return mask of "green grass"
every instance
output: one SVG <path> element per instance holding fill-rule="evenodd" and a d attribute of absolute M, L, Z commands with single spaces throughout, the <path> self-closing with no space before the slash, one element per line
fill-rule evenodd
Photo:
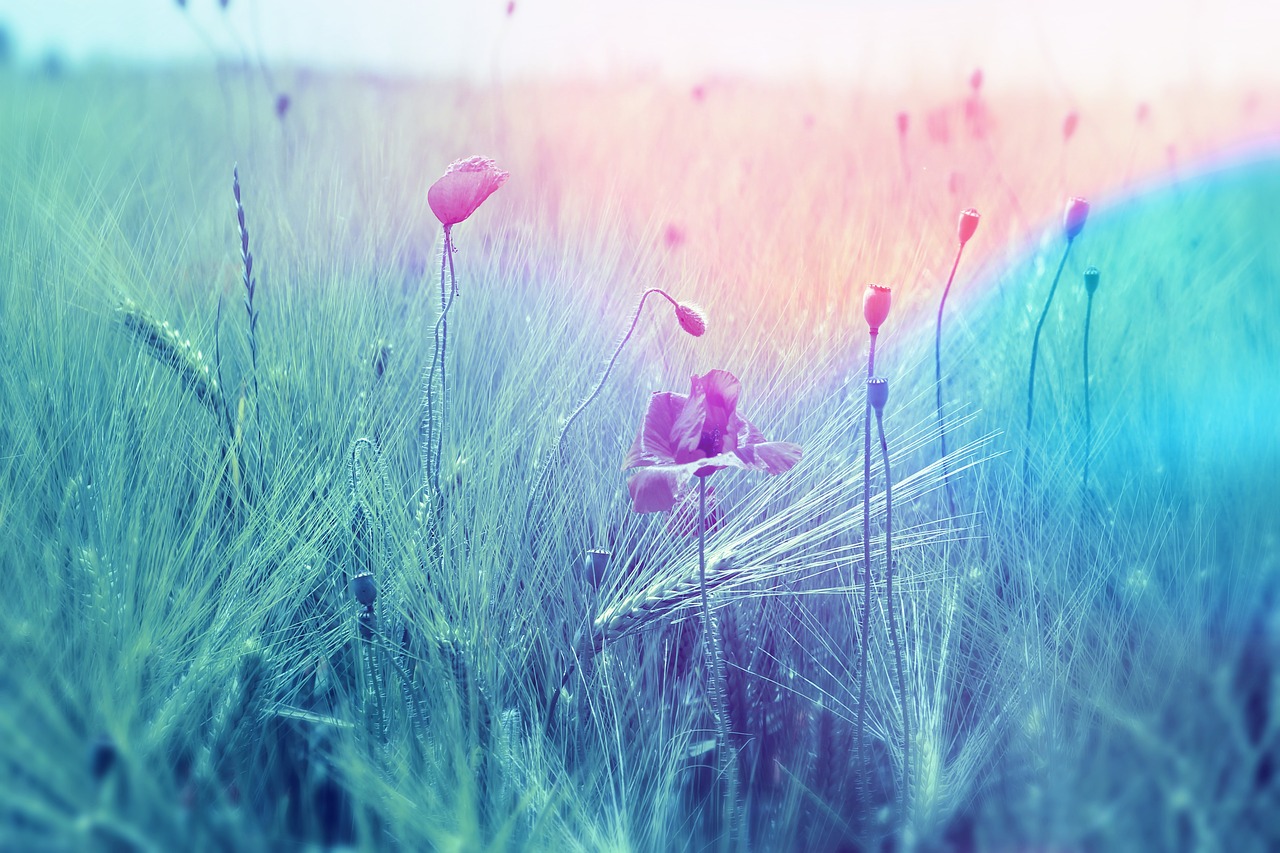
<path fill-rule="evenodd" d="M 488 93 L 455 86 L 312 78 L 282 127 L 252 78 L 122 73 L 91 78 L 0 78 L 0 199 L 0 661 L 0 846 L 22 849 L 263 849 L 328 840 L 399 849 L 705 849 L 722 833 L 710 710 L 699 668 L 695 539 L 673 540 L 662 518 L 631 514 L 621 464 L 651 390 L 685 390 L 690 374 L 721 366 L 743 379 L 743 408 L 770 438 L 801 443 L 806 458 L 782 478 L 716 475 L 724 521 L 707 542 L 728 667 L 730 715 L 754 848 L 823 850 L 884 835 L 917 849 L 1266 848 L 1280 801 L 1280 680 L 1275 673 L 1280 536 L 1276 515 L 1280 248 L 1268 219 L 1280 182 L 1275 165 L 1199 178 L 1122 201 L 1130 135 L 1077 134 L 1093 213 L 1070 258 L 1041 343 L 1030 491 L 1021 491 L 1022 412 L 1031 329 L 1059 252 L 1060 177 L 1036 153 L 1061 131 L 1054 104 L 996 103 L 997 137 L 910 143 L 912 161 L 931 167 L 903 185 L 891 104 L 813 86 L 726 85 L 700 106 L 655 84 L 529 86 L 504 92 L 501 124 Z M 864 326 L 858 306 L 866 281 L 893 284 L 896 303 L 876 354 L 894 390 L 885 418 L 893 452 L 896 564 L 914 728 L 909 814 L 892 807 L 904 750 L 881 587 L 871 622 L 868 715 L 873 810 L 858 811 L 855 753 Z M 491 154 L 512 180 L 454 233 L 461 297 L 450 314 L 450 420 L 441 472 L 440 558 L 431 561 L 417 522 L 421 382 L 436 317 L 439 238 L 425 189 L 455 156 Z M 223 393 L 235 412 L 250 380 L 231 171 L 238 161 L 256 262 L 263 485 L 246 491 L 252 408 L 229 429 L 126 329 L 118 306 L 128 298 L 212 358 L 219 298 Z M 521 540 L 526 497 L 567 416 L 597 379 L 641 291 L 655 285 L 708 308 L 709 332 L 692 340 L 662 305 L 649 307 L 600 398 L 578 420 L 547 490 L 536 541 Z M 958 210 L 973 204 L 984 214 L 949 302 L 943 363 L 958 517 L 947 519 L 935 428 L 931 327 Z M 346 578 L 356 571 L 350 450 L 359 437 L 377 438 L 385 481 L 369 453 L 358 460 L 380 640 L 362 643 Z M 1093 316 L 1094 495 L 1081 496 L 1083 268 L 1103 270 Z M 1252 128 L 1206 104 L 1173 121 L 1207 152 Z M 591 627 L 583 551 L 614 552 Z M 118 757 L 103 781 L 90 776 L 92 748 L 107 740 Z M 574 655 L 578 662 L 546 735 L 547 703 Z M 687 229 L 685 247 L 662 245 L 668 222 Z M 1127 114 L 1128 106 L 1101 102 L 1083 115 Z M 1164 150 L 1152 143 L 1138 170 L 1154 171 Z M 883 487 L 873 479 L 872 515 L 883 514 Z M 972 195 L 947 195 L 950 170 Z M 806 131 L 799 102 L 820 118 Z M 372 359 L 390 345 L 381 379 Z"/>

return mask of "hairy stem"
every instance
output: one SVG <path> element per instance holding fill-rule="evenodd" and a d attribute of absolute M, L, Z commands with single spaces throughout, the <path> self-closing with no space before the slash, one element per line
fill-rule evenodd
<path fill-rule="evenodd" d="M 1089 349 L 1091 314 L 1093 294 L 1089 292 L 1087 300 L 1086 318 L 1084 328 L 1083 351 L 1084 403 L 1085 421 L 1085 447 L 1082 485 L 1087 498 L 1091 457 L 1091 417 L 1090 394 Z"/>
<path fill-rule="evenodd" d="M 560 432 L 555 446 L 543 463 L 538 477 L 528 499 L 523 526 L 526 531 L 537 502 L 546 486 L 556 462 L 560 460 L 565 439 L 571 426 L 582 413 L 596 398 L 602 390 L 623 349 L 634 333 L 647 298 L 652 294 L 659 294 L 675 305 L 679 305 L 674 298 L 660 288 L 651 288 L 643 292 L 633 314 L 628 328 L 615 349 L 610 360 L 594 388 L 570 415 Z"/>
<path fill-rule="evenodd" d="M 709 606 L 706 578 L 705 544 L 706 534 L 706 477 L 699 477 L 699 512 L 698 516 L 699 546 L 699 580 L 704 633 L 704 647 L 709 693 L 716 726 L 721 775 L 726 777 L 724 812 L 729 825 L 723 840 L 728 842 L 737 835 L 737 762 L 729 739 L 727 710 L 725 706 L 726 676 L 718 638 L 719 633 Z"/>
<path fill-rule="evenodd" d="M 865 729 L 869 632 L 869 614 L 871 603 L 870 491 L 871 425 L 872 406 L 868 395 L 865 408 L 864 441 L 863 539 L 864 573 L 864 597 L 860 620 L 860 633 L 859 699 L 856 742 L 858 767 L 862 780 L 861 790 L 865 804 L 870 801 L 867 780 L 867 767 L 865 763 Z M 874 375 L 876 333 L 871 333 L 867 375 L 868 382 Z"/>
<path fill-rule="evenodd" d="M 885 553 L 886 598 L 887 603 L 890 635 L 895 654 L 898 688 L 901 704 L 904 741 L 902 799 L 902 807 L 904 818 L 907 813 L 910 793 L 909 787 L 911 730 L 909 708 L 910 704 L 906 688 L 902 650 L 897 629 L 893 591 L 892 516 L 892 481 L 888 448 L 884 429 L 882 412 L 876 411 L 876 418 L 884 469 L 886 498 Z"/>

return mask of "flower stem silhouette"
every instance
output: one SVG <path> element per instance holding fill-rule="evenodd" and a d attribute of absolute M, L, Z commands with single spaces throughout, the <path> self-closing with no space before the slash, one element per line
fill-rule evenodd
<path fill-rule="evenodd" d="M 872 400 L 868 395 L 865 407 L 864 438 L 863 526 L 864 586 L 863 606 L 860 619 L 861 639 L 859 676 L 860 682 L 857 727 L 857 760 L 863 781 L 862 792 L 864 804 L 870 801 L 866 782 L 869 777 L 865 762 L 865 728 L 869 634 L 869 615 L 871 604 L 870 486 L 871 430 Z M 880 326 L 887 317 L 891 306 L 891 290 L 885 287 L 872 285 L 865 290 L 863 307 L 870 334 L 867 374 L 868 388 L 874 375 L 876 343 Z"/>
<path fill-rule="evenodd" d="M 953 491 L 949 478 L 947 460 L 946 430 L 942 398 L 941 349 L 942 323 L 945 306 L 965 246 L 976 230 L 980 214 L 975 210 L 970 208 L 962 211 L 958 228 L 958 246 L 954 261 L 938 308 L 935 339 L 935 377 L 936 403 L 944 484 L 948 504 L 949 516 L 954 517 L 956 513 Z"/>
<path fill-rule="evenodd" d="M 709 606 L 706 578 L 705 542 L 706 538 L 706 476 L 698 476 L 699 500 L 698 522 L 699 544 L 699 582 L 704 635 L 704 661 L 707 669 L 708 689 L 716 728 L 720 771 L 726 782 L 724 809 L 725 817 L 728 822 L 728 831 L 725 835 L 726 846 L 730 846 L 732 838 L 738 835 L 737 800 L 737 762 L 729 738 L 726 692 L 727 676 L 722 655 L 717 622 Z"/>
<path fill-rule="evenodd" d="M 884 470 L 886 506 L 885 537 L 885 562 L 886 596 L 890 635 L 895 655 L 898 690 L 901 703 L 903 739 L 902 814 L 906 816 L 909 799 L 911 726 L 909 709 L 910 704 L 905 681 L 902 649 L 897 628 L 896 607 L 893 591 L 892 510 L 892 481 L 890 461 L 883 421 L 883 412 L 888 393 L 888 381 L 883 379 L 873 379 L 868 384 L 868 397 L 874 409 Z"/>
<path fill-rule="evenodd" d="M 1075 239 L 1081 232 L 1087 220 L 1090 206 L 1084 198 L 1074 197 L 1068 200 L 1063 216 L 1063 229 L 1067 242 L 1034 334 L 1030 366 L 1027 401 L 1026 432 L 1023 459 L 1023 481 L 1024 493 L 1029 487 L 1029 475 L 1031 432 L 1033 414 L 1035 374 L 1040 336 L 1064 267 Z"/>
<path fill-rule="evenodd" d="M 1097 267 L 1091 266 L 1086 269 L 1084 276 L 1087 294 L 1087 302 L 1083 341 L 1084 412 L 1085 416 L 1085 446 L 1082 485 L 1086 503 L 1088 495 L 1091 454 L 1091 417 L 1090 394 L 1089 349 L 1092 301 L 1099 282 L 1100 275 Z"/>

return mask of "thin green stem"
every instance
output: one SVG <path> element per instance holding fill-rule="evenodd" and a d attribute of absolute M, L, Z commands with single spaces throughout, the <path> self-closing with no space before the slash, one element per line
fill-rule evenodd
<path fill-rule="evenodd" d="M 950 517 L 954 518 L 956 512 L 953 492 L 949 477 L 947 461 L 946 426 L 943 412 L 941 358 L 941 341 L 943 314 L 947 298 L 953 283 L 965 243 L 960 243 L 938 308 L 935 339 L 935 379 L 937 418 L 938 422 L 943 476 Z"/>
<path fill-rule="evenodd" d="M 1073 239 L 1069 237 L 1053 280 L 1049 293 L 1035 329 L 1030 364 L 1027 401 L 1026 431 L 1023 466 L 1023 477 L 1024 489 L 1029 486 L 1029 462 L 1034 399 L 1034 391 L 1039 340 L 1045 322 L 1063 270 L 1072 246 Z"/>
<path fill-rule="evenodd" d="M 868 678 L 869 614 L 871 603 L 870 489 L 871 427 L 872 407 L 868 396 L 865 407 L 864 440 L 863 538 L 864 572 L 863 576 L 864 590 L 863 608 L 860 617 L 860 633 L 859 699 L 856 742 L 858 767 L 863 781 L 860 787 L 865 806 L 869 799 L 867 766 L 865 762 L 865 728 L 867 685 Z M 877 335 L 871 332 L 867 374 L 868 383 L 874 375 L 875 350 Z"/>
<path fill-rule="evenodd" d="M 596 398 L 602 390 L 623 349 L 632 336 L 637 326 L 645 302 L 651 294 L 658 294 L 670 301 L 673 306 L 679 305 L 676 300 L 660 288 L 651 288 L 644 291 L 633 314 L 628 328 L 615 349 L 609 362 L 594 388 L 570 415 L 559 433 L 555 446 L 543 463 L 538 477 L 528 499 L 523 526 L 526 531 L 532 517 L 533 509 L 546 486 L 556 462 L 561 459 L 565 439 L 571 426 L 582 413 Z"/>
<path fill-rule="evenodd" d="M 1086 318 L 1084 329 L 1083 352 L 1084 398 L 1085 424 L 1085 448 L 1082 485 L 1086 495 L 1088 490 L 1091 456 L 1091 417 L 1090 394 L 1089 349 L 1091 314 L 1093 294 L 1089 292 L 1087 301 Z"/>
<path fill-rule="evenodd" d="M 706 476 L 699 477 L 699 508 L 698 521 L 699 543 L 699 580 L 704 631 L 704 646 L 707 670 L 708 688 L 717 735 L 721 774 L 725 776 L 727 781 L 724 807 L 729 826 L 726 840 L 732 839 L 737 833 L 737 774 L 736 762 L 729 739 L 724 683 L 725 679 L 718 639 L 718 634 L 709 605 L 706 578 L 705 542 L 706 536 Z"/>
<path fill-rule="evenodd" d="M 885 561 L 886 594 L 890 634 L 895 653 L 898 687 L 901 705 L 904 741 L 903 768 L 902 807 L 904 819 L 907 813 L 910 794 L 910 755 L 911 733 L 909 703 L 904 674 L 903 655 L 897 629 L 893 591 L 892 514 L 892 481 L 887 441 L 884 429 L 882 411 L 876 410 L 876 418 L 884 469 L 886 500 L 885 545 Z"/>

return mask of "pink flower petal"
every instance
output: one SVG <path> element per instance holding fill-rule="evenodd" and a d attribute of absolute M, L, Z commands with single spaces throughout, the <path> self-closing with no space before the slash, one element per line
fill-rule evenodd
<path fill-rule="evenodd" d="M 802 448 L 790 442 L 766 442 L 750 445 L 737 451 L 750 468 L 763 471 L 771 475 L 781 474 L 791 469 L 802 458 Z"/>
<path fill-rule="evenodd" d="M 662 512 L 672 510 L 682 489 L 682 473 L 677 467 L 658 467 L 640 468 L 627 480 L 634 511 L 641 513 Z"/>
<path fill-rule="evenodd" d="M 673 426 L 686 407 L 687 397 L 673 392 L 655 392 L 651 396 L 640 430 L 624 460 L 623 470 L 636 467 L 668 464 L 675 461 L 675 448 L 671 439 Z"/>

